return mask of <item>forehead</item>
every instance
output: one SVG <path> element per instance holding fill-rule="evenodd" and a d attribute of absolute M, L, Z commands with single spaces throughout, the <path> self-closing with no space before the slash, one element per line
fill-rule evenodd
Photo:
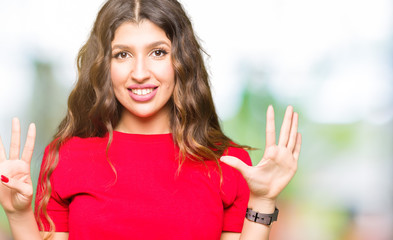
<path fill-rule="evenodd" d="M 140 46 L 148 45 L 154 42 L 160 41 L 164 42 L 170 46 L 171 42 L 168 38 L 164 30 L 159 27 L 150 21 L 148 20 L 143 20 L 137 23 L 131 22 L 124 22 L 116 29 L 114 38 L 112 42 L 112 46 L 116 44 L 120 44 Z"/>

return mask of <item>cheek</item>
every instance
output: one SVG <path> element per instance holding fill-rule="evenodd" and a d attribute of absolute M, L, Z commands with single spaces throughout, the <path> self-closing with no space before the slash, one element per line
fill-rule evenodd
<path fill-rule="evenodd" d="M 175 72 L 173 67 L 171 63 L 164 64 L 166 65 L 161 66 L 159 70 L 160 74 L 162 80 L 165 80 L 165 83 L 169 89 L 173 88 L 175 81 Z"/>
<path fill-rule="evenodd" d="M 112 63 L 111 66 L 111 76 L 112 82 L 114 86 L 117 84 L 121 83 L 121 82 L 126 80 L 128 75 L 128 72 L 126 68 L 120 64 Z"/>

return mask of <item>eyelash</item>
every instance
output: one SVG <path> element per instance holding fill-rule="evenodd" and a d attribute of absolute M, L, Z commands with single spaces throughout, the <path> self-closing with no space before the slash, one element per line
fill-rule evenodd
<path fill-rule="evenodd" d="M 121 51 L 123 52 L 119 52 L 113 55 L 113 58 L 122 59 L 126 58 L 127 56 L 120 57 L 122 56 L 120 55 L 126 54 L 124 55 L 129 55 L 129 53 L 125 52 Z"/>
<path fill-rule="evenodd" d="M 159 49 L 155 49 L 151 52 L 151 56 L 152 54 L 154 58 L 159 58 L 163 57 L 169 53 L 165 50 L 160 48 Z M 113 58 L 122 59 L 124 59 L 131 54 L 127 53 L 129 52 L 120 51 L 122 52 L 115 53 L 113 56 Z M 154 56 L 154 54 L 160 55 L 158 56 Z"/>
<path fill-rule="evenodd" d="M 154 57 L 158 58 L 162 57 L 168 54 L 168 52 L 166 50 L 162 49 L 156 49 L 152 51 L 152 54 L 154 54 L 158 52 L 160 56 L 156 56 Z"/>

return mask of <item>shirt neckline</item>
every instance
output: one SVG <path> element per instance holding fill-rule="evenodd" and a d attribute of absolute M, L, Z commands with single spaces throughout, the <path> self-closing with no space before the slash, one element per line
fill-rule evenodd
<path fill-rule="evenodd" d="M 113 138 L 115 142 L 117 138 L 118 139 L 130 141 L 143 142 L 157 142 L 172 141 L 172 133 L 154 134 L 140 134 L 128 133 L 117 131 L 113 131 Z"/>

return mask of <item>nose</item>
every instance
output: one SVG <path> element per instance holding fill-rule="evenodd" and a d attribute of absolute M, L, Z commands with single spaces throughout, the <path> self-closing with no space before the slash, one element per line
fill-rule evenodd
<path fill-rule="evenodd" d="M 131 78 L 136 81 L 138 82 L 142 82 L 150 78 L 150 73 L 148 65 L 145 58 L 140 57 L 134 59 L 133 64 L 131 71 Z"/>

